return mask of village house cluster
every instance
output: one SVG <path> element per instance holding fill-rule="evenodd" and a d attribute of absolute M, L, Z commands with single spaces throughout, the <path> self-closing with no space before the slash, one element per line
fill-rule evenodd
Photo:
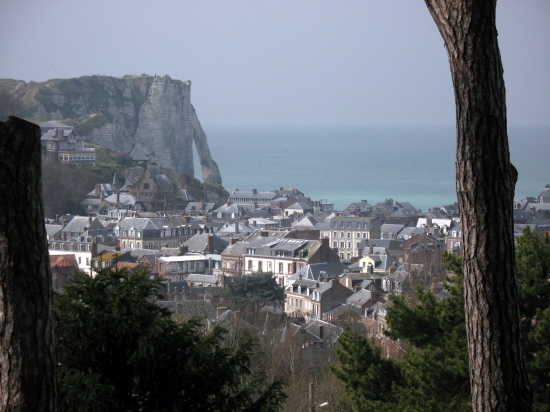
<path fill-rule="evenodd" d="M 392 303 L 392 295 L 401 295 L 413 300 L 416 287 L 429 288 L 441 299 L 448 294 L 441 284 L 446 275 L 441 258 L 443 250 L 461 254 L 462 231 L 458 204 L 445 205 L 423 212 L 406 202 L 397 202 L 390 198 L 371 204 L 365 199 L 350 204 L 346 209 L 337 211 L 327 200 L 313 200 L 296 188 L 265 191 L 235 189 L 224 204 L 196 202 L 184 189 L 175 194 L 170 181 L 152 162 L 146 149 L 136 145 L 130 155 L 136 164 L 127 174 L 123 185 L 119 185 L 117 177 L 112 182 L 97 185 L 82 202 L 86 216 L 61 215 L 45 221 L 54 288 L 60 288 L 77 270 L 93 275 L 98 268 L 113 267 L 140 270 L 147 268 L 152 276 L 161 278 L 163 300 L 157 303 L 179 311 L 208 306 L 206 313 L 216 317 L 216 312 L 208 299 L 223 294 L 224 287 L 236 276 L 268 271 L 285 291 L 284 307 L 271 310 L 285 313 L 291 322 L 286 332 L 290 334 L 306 331 L 308 342 L 320 346 L 333 343 L 342 330 L 342 323 L 353 318 L 364 334 L 382 346 L 389 356 L 395 356 L 403 349 L 401 343 L 391 341 L 384 336 L 386 310 Z M 542 236 L 550 231 L 550 186 L 546 185 L 538 197 L 529 197 L 514 203 L 515 234 L 520 235 L 525 226 Z M 65 159 L 65 153 L 85 153 L 70 130 L 53 127 L 44 134 L 43 141 L 47 145 L 54 140 L 51 159 Z M 64 138 L 69 146 L 60 145 Z"/>

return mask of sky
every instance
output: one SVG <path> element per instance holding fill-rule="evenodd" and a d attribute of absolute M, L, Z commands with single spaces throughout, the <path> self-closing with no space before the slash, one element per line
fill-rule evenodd
<path fill-rule="evenodd" d="M 0 0 L 0 77 L 39 81 L 96 74 L 115 76 L 144 73 L 170 76 L 174 79 L 193 81 L 191 100 L 204 127 L 230 125 L 278 125 L 421 126 L 454 124 L 454 99 L 446 51 L 440 35 L 423 1 L 419 0 L 277 0 L 195 0 L 107 0 L 32 0 L 18 1 Z M 498 0 L 497 25 L 507 91 L 508 121 L 510 125 L 550 125 L 550 0 Z"/>

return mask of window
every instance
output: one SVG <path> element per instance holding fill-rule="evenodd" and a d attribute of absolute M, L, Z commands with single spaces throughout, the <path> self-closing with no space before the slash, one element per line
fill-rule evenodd
<path fill-rule="evenodd" d="M 363 224 L 363 229 L 367 229 L 368 228 L 368 224 L 369 223 L 365 222 Z"/>
<path fill-rule="evenodd" d="M 341 248 L 345 248 L 345 242 L 340 242 L 340 246 Z"/>
<path fill-rule="evenodd" d="M 191 261 L 193 262 L 190 262 L 190 269 L 194 269 L 195 267 L 195 262 Z"/>
<path fill-rule="evenodd" d="M 89 258 L 86 258 L 86 266 L 90 265 L 89 264 Z"/>
<path fill-rule="evenodd" d="M 345 223 L 343 222 L 344 221 L 340 222 L 340 227 L 343 228 L 345 227 Z"/>
<path fill-rule="evenodd" d="M 250 259 L 248 262 L 248 270 L 252 270 L 252 262 Z"/>
<path fill-rule="evenodd" d="M 341 238 L 344 238 L 345 235 L 344 232 L 341 232 L 340 235 Z"/>
<path fill-rule="evenodd" d="M 333 232 L 333 237 L 337 237 L 338 236 L 337 232 Z"/>
<path fill-rule="evenodd" d="M 361 236 L 362 235 L 358 232 L 357 231 L 356 238 L 358 238 L 358 240 Z"/>
<path fill-rule="evenodd" d="M 260 261 L 258 263 L 258 268 L 259 272 L 262 272 L 263 270 L 263 263 L 264 262 Z"/>
<path fill-rule="evenodd" d="M 82 258 L 80 257 L 78 257 L 78 263 L 80 266 L 82 262 Z"/>
<path fill-rule="evenodd" d="M 143 188 L 146 190 L 148 190 L 150 187 L 149 183 L 144 183 Z"/>
<path fill-rule="evenodd" d="M 334 241 L 336 242 L 333 242 L 333 247 L 336 248 L 338 247 L 338 242 Z"/>
<path fill-rule="evenodd" d="M 367 237 L 367 233 L 363 233 L 363 238 L 366 239 Z"/>
<path fill-rule="evenodd" d="M 338 222 L 334 222 L 333 225 L 334 228 L 337 228 L 338 226 Z"/>
<path fill-rule="evenodd" d="M 348 232 L 347 234 L 347 238 L 350 239 L 352 234 L 350 233 L 352 232 Z"/>
<path fill-rule="evenodd" d="M 352 223 L 351 222 L 347 222 L 347 227 L 350 228 L 352 227 Z"/>
<path fill-rule="evenodd" d="M 361 223 L 359 222 L 357 222 L 356 227 L 358 229 L 362 228 L 361 227 Z"/>
<path fill-rule="evenodd" d="M 279 263 L 279 273 L 283 273 L 283 263 Z"/>
<path fill-rule="evenodd" d="M 292 264 L 289 263 L 288 266 L 288 272 L 289 274 L 292 273 Z"/>
<path fill-rule="evenodd" d="M 148 243 L 148 248 L 149 250 L 153 250 L 154 248 L 154 243 L 150 243 L 152 242 Z"/>
<path fill-rule="evenodd" d="M 348 249 L 351 249 L 352 247 L 352 242 L 348 242 L 347 246 L 348 244 Z"/>

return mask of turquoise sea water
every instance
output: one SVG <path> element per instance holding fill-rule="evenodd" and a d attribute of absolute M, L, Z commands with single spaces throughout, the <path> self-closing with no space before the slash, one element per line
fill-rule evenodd
<path fill-rule="evenodd" d="M 347 207 L 351 202 L 367 199 L 373 205 L 391 196 L 395 201 L 405 201 L 425 211 L 429 208 L 456 202 L 455 183 L 455 158 L 456 148 L 454 127 L 241 127 L 231 126 L 227 127 L 205 127 L 213 157 L 220 168 L 224 186 L 230 193 L 233 189 L 266 191 L 284 187 L 296 187 L 313 199 L 326 199 L 340 209 Z M 546 183 L 550 183 L 550 127 L 511 127 L 509 131 L 511 158 L 519 173 L 515 199 L 538 195 Z M 196 176 L 200 176 L 198 162 L 195 158 Z"/>

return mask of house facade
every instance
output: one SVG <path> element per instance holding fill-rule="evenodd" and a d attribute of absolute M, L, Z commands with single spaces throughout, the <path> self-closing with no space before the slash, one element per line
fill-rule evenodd
<path fill-rule="evenodd" d="M 381 231 L 381 220 L 377 217 L 335 216 L 331 221 L 330 225 L 331 229 L 329 232 L 330 236 L 330 244 L 332 248 L 337 249 L 340 259 L 350 259 L 359 255 L 360 243 L 362 239 L 379 239 Z"/>
<path fill-rule="evenodd" d="M 41 136 L 41 141 L 43 152 L 42 158 L 45 162 L 55 162 L 66 163 L 81 167 L 95 167 L 96 163 L 95 152 L 95 148 L 85 148 L 83 142 L 83 138 L 77 135 L 73 130 L 62 127 L 59 127 L 49 130 Z"/>
<path fill-rule="evenodd" d="M 338 255 L 329 247 L 329 242 L 328 238 L 317 240 L 291 239 L 287 238 L 265 237 L 262 236 L 250 242 L 243 248 L 244 256 L 244 273 L 249 274 L 255 272 L 272 272 L 281 286 L 285 285 L 285 279 L 302 269 L 310 263 L 335 262 L 339 261 Z"/>

